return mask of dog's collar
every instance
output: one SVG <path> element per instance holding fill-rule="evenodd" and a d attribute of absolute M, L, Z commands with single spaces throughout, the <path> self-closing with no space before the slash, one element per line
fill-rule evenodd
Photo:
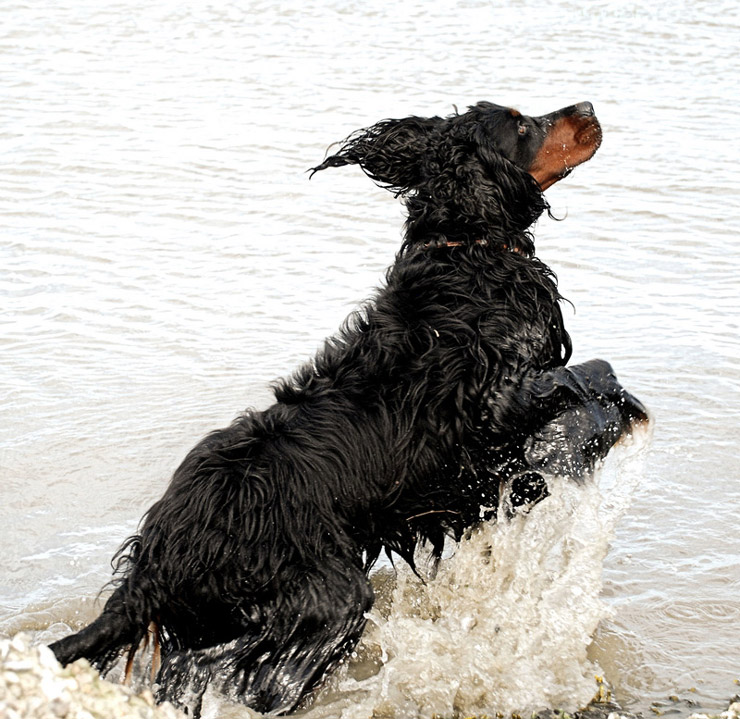
<path fill-rule="evenodd" d="M 460 241 L 433 241 L 422 243 L 422 249 L 426 250 L 431 249 L 439 249 L 451 247 L 459 247 L 467 245 L 468 243 Z M 511 247 L 505 244 L 501 244 L 500 246 L 502 250 L 512 252 L 518 254 L 522 253 L 521 249 L 517 247 Z M 489 244 L 488 240 L 484 239 L 475 240 L 475 244 L 484 246 Z"/>

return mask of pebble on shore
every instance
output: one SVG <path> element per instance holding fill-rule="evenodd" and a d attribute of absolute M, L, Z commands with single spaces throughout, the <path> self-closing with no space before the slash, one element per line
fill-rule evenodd
<path fill-rule="evenodd" d="M 21 633 L 10 639 L 0 640 L 0 716 L 4 719 L 184 719 L 185 715 L 167 703 L 157 705 L 149 690 L 137 695 L 127 687 L 105 681 L 84 659 L 62 668 L 51 651 L 44 645 L 32 646 L 29 636 Z"/>

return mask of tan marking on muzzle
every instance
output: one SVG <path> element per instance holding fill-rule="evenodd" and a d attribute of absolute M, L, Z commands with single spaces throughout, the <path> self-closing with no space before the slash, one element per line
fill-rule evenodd
<path fill-rule="evenodd" d="M 601 144 L 602 134 L 598 120 L 593 116 L 569 116 L 560 119 L 551 126 L 543 144 L 528 170 L 538 182 L 542 190 L 546 190 L 575 167 L 590 159 Z"/>

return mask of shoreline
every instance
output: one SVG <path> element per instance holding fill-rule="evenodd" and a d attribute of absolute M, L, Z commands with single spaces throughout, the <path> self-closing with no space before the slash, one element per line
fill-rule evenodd
<path fill-rule="evenodd" d="M 105 680 L 83 659 L 62 668 L 49 648 L 43 645 L 33 645 L 28 634 L 20 633 L 11 639 L 0 639 L 0 716 L 9 719 L 137 719 L 185 719 L 186 715 L 168 703 L 156 704 L 151 691 L 147 690 L 137 693 L 126 686 Z M 643 719 L 642 715 L 625 711 L 613 702 L 607 684 L 599 683 L 598 694 L 585 709 L 574 712 L 546 710 L 533 713 L 529 719 Z M 729 703 L 727 710 L 718 714 L 695 712 L 688 719 L 740 719 L 740 696 L 735 696 Z M 244 706 L 244 716 L 258 716 Z M 484 716 L 466 716 L 464 719 L 492 719 Z M 462 719 L 458 717 L 437 716 L 433 719 Z M 524 719 L 515 714 L 512 719 Z"/>

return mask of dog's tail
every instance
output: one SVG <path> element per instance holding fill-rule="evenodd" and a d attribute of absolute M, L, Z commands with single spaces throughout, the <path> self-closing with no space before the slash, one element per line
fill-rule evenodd
<path fill-rule="evenodd" d="M 107 602 L 101 615 L 89 625 L 77 633 L 64 638 L 50 645 L 57 659 L 62 665 L 66 665 L 80 658 L 85 658 L 104 674 L 127 648 L 136 648 L 148 631 L 149 621 L 133 621 L 126 610 L 125 587 L 120 585 Z"/>
<path fill-rule="evenodd" d="M 129 663 L 142 639 L 147 636 L 150 624 L 155 622 L 152 604 L 155 600 L 149 583 L 137 566 L 141 553 L 141 536 L 135 535 L 125 541 L 113 559 L 114 570 L 119 576 L 113 583 L 116 588 L 106 603 L 101 615 L 85 628 L 50 645 L 59 662 L 65 665 L 83 657 L 104 674 L 126 649 L 130 649 Z"/>

